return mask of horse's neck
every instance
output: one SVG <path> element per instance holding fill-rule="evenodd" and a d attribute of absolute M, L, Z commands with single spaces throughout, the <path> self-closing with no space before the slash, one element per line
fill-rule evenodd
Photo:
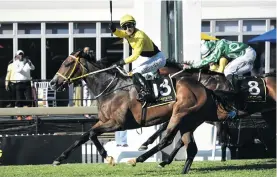
<path fill-rule="evenodd" d="M 104 73 L 97 73 L 97 74 L 89 76 L 86 79 L 87 87 L 88 87 L 94 96 L 96 96 L 102 92 L 108 85 L 108 81 L 112 81 L 111 80 L 113 76 L 108 75 Z"/>
<path fill-rule="evenodd" d="M 90 76 L 86 78 L 86 81 L 87 85 L 94 97 L 99 96 L 99 94 L 103 95 L 107 94 L 111 94 L 115 91 L 124 88 L 129 85 L 132 85 L 132 83 L 131 79 L 125 79 L 118 76 L 121 73 L 112 73 L 105 71 L 104 72 L 98 73 L 94 76 Z"/>

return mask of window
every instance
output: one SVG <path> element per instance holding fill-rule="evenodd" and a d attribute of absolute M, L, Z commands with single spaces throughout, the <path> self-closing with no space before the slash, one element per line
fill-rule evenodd
<path fill-rule="evenodd" d="M 111 33 L 111 32 L 109 28 L 109 23 L 101 23 L 101 33 Z M 117 28 L 121 29 L 121 28 L 119 23 L 114 23 L 116 27 Z"/>
<path fill-rule="evenodd" d="M 39 23 L 19 23 L 18 26 L 18 34 L 41 34 L 41 24 Z"/>
<path fill-rule="evenodd" d="M 252 72 L 256 74 L 260 73 L 262 67 L 263 69 L 264 67 L 264 63 L 265 55 L 264 57 L 265 51 L 265 43 L 250 43 L 248 44 L 248 41 L 255 37 L 260 36 L 258 35 L 244 35 L 243 38 L 243 42 L 247 44 L 252 47 L 256 52 L 256 59 L 254 63 L 254 66 Z"/>
<path fill-rule="evenodd" d="M 0 23 L 0 34 L 13 34 L 13 24 L 4 23 Z"/>
<path fill-rule="evenodd" d="M 266 25 L 265 20 L 243 20 L 243 32 L 265 32 L 266 30 Z"/>
<path fill-rule="evenodd" d="M 231 41 L 238 41 L 238 36 L 215 36 L 216 38 L 221 39 L 225 39 Z"/>
<path fill-rule="evenodd" d="M 176 12 L 174 10 L 174 1 L 168 1 L 167 4 L 167 8 L 168 24 L 168 33 L 169 49 L 169 59 L 177 61 L 178 59 L 176 57 L 175 48 L 178 46 L 175 46 L 175 25 L 176 21 L 174 17 L 174 15 Z"/>
<path fill-rule="evenodd" d="M 238 32 L 238 21 L 216 21 L 216 32 Z"/>
<path fill-rule="evenodd" d="M 69 54 L 68 45 L 68 38 L 53 38 L 49 39 L 46 39 L 46 78 L 48 79 L 52 79 L 60 67 L 60 66 Z"/>
<path fill-rule="evenodd" d="M 210 32 L 210 21 L 202 21 L 201 31 L 204 32 Z"/>
<path fill-rule="evenodd" d="M 68 26 L 69 26 L 68 23 L 47 23 L 46 26 L 46 34 L 67 34 L 69 33 Z"/>
<path fill-rule="evenodd" d="M 270 23 L 270 29 L 272 29 L 276 28 L 276 20 L 271 20 Z"/>
<path fill-rule="evenodd" d="M 95 34 L 96 32 L 96 23 L 74 23 L 74 34 Z"/>
<path fill-rule="evenodd" d="M 271 43 L 270 46 L 270 72 L 276 72 L 276 43 Z M 275 24 L 276 26 L 276 23 Z"/>
<path fill-rule="evenodd" d="M 14 54 L 13 53 L 13 39 L 0 39 L 0 59 L 1 63 L 0 68 L 0 77 L 4 77 L 5 79 L 8 64 L 13 58 Z"/>
<path fill-rule="evenodd" d="M 121 59 L 123 59 L 123 39 L 119 38 L 102 38 L 101 41 L 101 57 L 107 57 L 111 63 L 113 63 L 120 60 Z"/>
<path fill-rule="evenodd" d="M 18 39 L 18 49 L 23 50 L 26 57 L 27 56 L 28 56 L 30 60 L 31 60 L 35 67 L 35 70 L 31 71 L 31 77 L 34 79 L 40 79 L 41 77 L 41 39 L 25 38 L 27 39 Z"/>

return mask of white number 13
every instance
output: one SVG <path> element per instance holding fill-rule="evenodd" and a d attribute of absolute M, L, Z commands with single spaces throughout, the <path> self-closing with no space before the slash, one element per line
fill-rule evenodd
<path fill-rule="evenodd" d="M 164 82 L 160 84 L 159 88 L 160 87 L 161 88 L 160 93 L 160 95 L 165 96 L 166 96 L 170 95 L 171 91 L 171 87 L 170 87 L 167 79 L 164 79 Z M 156 99 L 158 96 L 158 89 L 156 84 L 153 84 L 153 89 Z M 166 92 L 162 91 L 165 89 L 166 89 Z"/>

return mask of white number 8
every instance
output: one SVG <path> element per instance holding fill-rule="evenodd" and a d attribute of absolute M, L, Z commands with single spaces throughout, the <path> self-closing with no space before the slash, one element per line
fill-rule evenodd
<path fill-rule="evenodd" d="M 254 81 L 250 81 L 248 82 L 249 88 L 249 93 L 252 95 L 259 95 L 260 91 L 260 89 L 258 87 L 258 82 Z M 255 88 L 255 92 L 254 90 Z"/>

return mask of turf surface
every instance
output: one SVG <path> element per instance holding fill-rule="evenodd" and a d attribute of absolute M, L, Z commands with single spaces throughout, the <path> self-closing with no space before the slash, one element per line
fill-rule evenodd
<path fill-rule="evenodd" d="M 184 163 L 183 161 L 177 161 L 179 162 L 174 162 L 170 165 L 163 168 L 159 168 L 157 163 L 140 163 L 135 167 L 130 166 L 124 163 L 117 164 L 116 166 L 112 167 L 106 164 L 64 164 L 60 166 L 42 165 L 9 166 L 0 166 L 0 177 L 94 177 L 106 176 L 113 177 L 122 177 L 126 176 L 130 177 L 157 176 L 162 176 L 166 177 L 177 176 L 184 176 L 180 174 L 182 170 Z M 255 160 L 231 160 L 224 162 L 216 161 L 194 162 L 188 175 L 185 176 L 189 177 L 228 177 L 232 176 L 241 177 L 271 177 L 276 176 L 276 159 L 259 159 Z"/>

